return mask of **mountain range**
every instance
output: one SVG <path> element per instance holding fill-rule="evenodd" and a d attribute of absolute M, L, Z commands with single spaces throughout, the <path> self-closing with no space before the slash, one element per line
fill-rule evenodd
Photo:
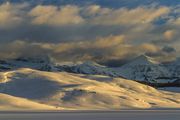
<path fill-rule="evenodd" d="M 0 70 L 3 71 L 14 70 L 22 68 L 29 68 L 43 71 L 58 72 L 64 72 L 80 74 L 93 75 L 102 75 L 116 78 L 121 77 L 127 79 L 134 80 L 139 82 L 157 87 L 174 86 L 178 87 L 180 82 L 180 70 L 179 66 L 180 64 L 180 60 L 178 59 L 175 61 L 165 64 L 156 61 L 152 58 L 144 55 L 142 55 L 138 57 L 125 64 L 120 67 L 112 67 L 104 66 L 94 62 L 90 61 L 81 62 L 73 63 L 72 62 L 66 63 L 60 63 L 54 62 L 47 57 L 36 57 L 34 58 L 22 57 L 12 60 L 1 60 L 0 63 Z"/>
<path fill-rule="evenodd" d="M 82 74 L 100 75 L 104 75 L 114 77 L 122 77 L 126 79 L 129 79 L 144 83 L 150 85 L 157 87 L 172 86 L 180 86 L 179 84 L 180 82 L 180 72 L 179 67 L 180 61 L 178 58 L 177 60 L 167 64 L 163 64 L 156 61 L 154 59 L 144 55 L 142 55 L 136 58 L 124 65 L 120 67 L 113 67 L 115 68 L 100 65 L 96 63 L 92 62 L 85 62 L 80 64 L 70 65 L 62 65 L 58 66 L 57 64 L 56 68 L 58 68 L 58 71 L 63 71 Z"/>

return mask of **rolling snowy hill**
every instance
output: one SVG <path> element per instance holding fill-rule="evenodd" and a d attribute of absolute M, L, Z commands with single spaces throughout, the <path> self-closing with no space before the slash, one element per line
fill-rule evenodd
<path fill-rule="evenodd" d="M 49 106 L 44 104 L 42 104 L 29 100 L 22 98 L 12 96 L 5 94 L 0 93 L 0 111 L 5 111 L 20 110 L 57 110 L 59 109 L 60 111 L 60 108 L 57 108 L 53 106 Z"/>
<path fill-rule="evenodd" d="M 157 90 L 149 86 L 138 83 L 133 81 L 120 78 L 112 78 L 107 76 L 93 75 L 88 75 L 78 74 L 59 72 L 48 72 L 36 70 L 25 68 L 21 69 L 15 70 L 14 71 L 2 72 L 0 76 L 1 77 L 0 88 L 1 97 L 0 104 L 0 110 L 4 110 L 7 105 L 10 105 L 6 108 L 13 108 L 18 107 L 21 109 L 46 109 L 52 110 L 53 109 L 60 109 L 87 110 L 93 110 L 97 109 L 106 110 L 106 109 L 111 110 L 127 109 L 146 108 L 180 108 L 180 93 L 167 92 L 163 91 Z"/>

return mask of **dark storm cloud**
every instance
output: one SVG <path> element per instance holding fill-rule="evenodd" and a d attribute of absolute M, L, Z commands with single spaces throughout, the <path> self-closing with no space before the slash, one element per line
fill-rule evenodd
<path fill-rule="evenodd" d="M 166 46 L 162 48 L 162 52 L 163 51 L 167 53 L 172 53 L 177 51 L 172 47 L 168 46 Z"/>

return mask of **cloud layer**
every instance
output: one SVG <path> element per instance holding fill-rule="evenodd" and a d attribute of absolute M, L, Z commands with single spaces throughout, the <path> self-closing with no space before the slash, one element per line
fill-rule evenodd
<path fill-rule="evenodd" d="M 180 43 L 179 41 L 180 35 L 178 33 L 180 30 L 180 16 L 174 14 L 178 12 L 177 7 L 157 6 L 152 5 L 146 6 L 139 6 L 135 8 L 109 8 L 98 5 L 75 6 L 75 5 L 56 6 L 50 5 L 39 5 L 32 7 L 28 3 L 24 4 L 17 4 L 5 3 L 0 5 L 0 58 L 15 58 L 23 55 L 36 56 L 41 54 L 50 56 L 59 61 L 71 61 L 72 59 L 76 61 L 81 60 L 89 60 L 104 61 L 113 60 L 130 59 L 141 54 L 146 54 L 161 59 L 166 58 L 166 60 L 173 59 L 178 55 L 180 51 L 179 47 Z"/>

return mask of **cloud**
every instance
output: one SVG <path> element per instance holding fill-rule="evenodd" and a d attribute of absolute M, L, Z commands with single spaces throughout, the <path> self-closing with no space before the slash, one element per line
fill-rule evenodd
<path fill-rule="evenodd" d="M 30 9 L 27 4 L 15 4 L 7 3 L 1 5 L 0 8 L 1 17 L 2 21 L 6 21 L 11 20 L 12 23 L 17 20 L 18 21 L 23 19 L 30 20 L 27 22 L 32 22 L 33 24 L 37 24 L 58 25 L 80 24 L 84 23 L 85 24 L 106 25 L 119 25 L 140 24 L 149 23 L 163 16 L 168 14 L 170 12 L 170 8 L 162 6 L 158 7 L 146 6 L 142 6 L 135 8 L 132 9 L 126 8 L 113 9 L 109 8 L 102 8 L 101 6 L 97 5 L 93 5 L 82 7 L 77 6 L 73 5 L 60 6 L 46 5 L 38 5 Z M 24 8 L 28 8 L 29 9 L 24 9 Z"/>
<path fill-rule="evenodd" d="M 159 8 L 154 7 L 150 8 L 146 7 L 138 7 L 134 9 L 121 8 L 119 9 L 105 9 L 99 10 L 101 8 L 96 7 L 96 10 L 95 7 L 94 7 L 89 10 L 89 13 L 93 13 L 95 11 L 101 11 L 99 14 L 91 19 L 92 23 L 96 24 L 109 25 L 129 25 L 140 24 L 149 23 L 160 17 L 169 13 L 170 11 L 171 10 L 167 7 L 157 7 Z M 103 11 L 104 10 L 104 13 Z"/>
<path fill-rule="evenodd" d="M 92 5 L 84 7 L 82 12 L 84 16 L 92 17 L 96 17 L 101 15 L 105 15 L 109 14 L 112 10 L 109 8 L 103 8 L 99 5 Z"/>
<path fill-rule="evenodd" d="M 177 57 L 176 52 L 177 52 L 175 48 L 171 46 L 163 46 L 163 47 L 158 50 L 159 51 L 153 52 L 147 52 L 146 54 L 149 56 L 153 57 L 159 61 L 164 62 L 174 61 Z"/>
<path fill-rule="evenodd" d="M 179 17 L 173 21 L 174 23 L 174 25 L 180 25 L 180 17 Z"/>
<path fill-rule="evenodd" d="M 16 40 L 16 41 L 9 43 L 4 43 L 0 45 L 0 55 L 1 59 L 12 59 L 23 56 L 35 56 L 48 54 L 48 50 L 42 48 L 40 44 L 34 43 L 30 43 L 19 40 Z"/>
<path fill-rule="evenodd" d="M 74 56 L 72 55 L 79 56 L 80 54 L 82 55 L 80 58 L 81 60 L 83 55 L 83 57 L 86 56 L 90 56 L 94 57 L 99 55 L 96 53 L 105 54 L 109 48 L 109 50 L 122 44 L 125 39 L 125 36 L 123 35 L 119 35 L 115 36 L 111 35 L 103 38 L 101 37 L 94 39 L 96 40 L 83 41 L 75 42 L 71 42 L 55 44 L 41 44 L 42 48 L 51 50 L 52 51 L 56 54 L 62 55 L 60 54 L 65 54 L 64 58 L 66 58 L 66 56 Z"/>
<path fill-rule="evenodd" d="M 42 24 L 55 25 L 53 26 L 60 25 L 77 24 L 83 23 L 84 21 L 84 20 L 79 14 L 80 9 L 76 6 L 66 5 L 68 6 L 63 6 L 59 8 L 60 7 L 50 5 L 46 6 L 38 5 L 29 12 L 29 16 L 31 16 L 33 18 L 32 21 L 33 24 Z"/>
<path fill-rule="evenodd" d="M 169 46 L 165 46 L 162 48 L 162 52 L 163 51 L 167 53 L 171 53 L 176 52 L 175 48 Z"/>
<path fill-rule="evenodd" d="M 165 40 L 173 40 L 177 33 L 175 30 L 168 30 L 164 32 L 164 36 Z"/>
<path fill-rule="evenodd" d="M 126 59 L 126 57 L 132 58 L 138 55 L 142 54 L 146 52 L 155 52 L 159 50 L 158 46 L 152 45 L 153 44 L 148 44 L 136 45 L 136 46 L 125 43 L 124 44 L 125 39 L 125 35 L 117 35 L 115 36 L 111 35 L 103 38 L 97 38 L 93 40 L 87 41 L 72 42 L 52 43 L 45 43 L 31 42 L 19 41 L 19 40 L 9 43 L 1 44 L 0 47 L 0 57 L 6 59 L 10 59 L 19 57 L 23 56 L 27 56 L 29 57 L 41 55 L 46 55 L 50 56 L 58 61 L 72 61 L 70 60 L 77 61 L 94 60 L 99 62 L 111 60 L 122 59 Z"/>
<path fill-rule="evenodd" d="M 14 5 L 7 2 L 8 3 L 2 4 L 0 6 L 0 29 L 5 28 L 14 27 L 18 25 L 22 22 L 23 22 L 24 18 L 23 20 L 23 13 L 24 15 L 23 10 L 26 6 L 27 8 L 27 4 L 18 4 Z"/>
<path fill-rule="evenodd" d="M 32 6 L 28 4 L 12 4 L 9 3 L 0 5 L 0 48 L 0 58 L 12 58 L 24 55 L 32 56 L 42 54 L 48 54 L 59 61 L 74 60 L 92 60 L 101 61 L 125 59 L 129 59 L 145 53 L 157 57 L 167 56 L 173 54 L 178 53 L 179 44 L 177 44 L 179 40 L 179 34 L 177 34 L 180 29 L 178 25 L 179 18 L 175 18 L 169 15 L 172 13 L 172 8 L 164 6 L 141 6 L 134 8 L 108 8 L 97 5 L 76 6 L 72 5 L 59 6 L 51 5 L 44 5 Z M 177 52 L 170 52 L 170 48 L 162 49 L 165 46 L 172 46 L 172 48 L 177 48 Z M 155 22 L 168 17 L 168 20 L 162 24 L 156 24 Z"/>
<path fill-rule="evenodd" d="M 73 59 L 73 61 L 79 61 L 94 60 L 98 62 L 105 62 L 113 60 L 128 60 L 133 58 L 142 54 L 146 54 L 152 57 L 154 57 L 160 61 L 167 61 L 174 60 L 176 57 L 176 52 L 175 48 L 167 46 L 161 47 L 154 44 L 148 43 L 136 45 L 129 44 L 124 42 L 127 38 L 123 35 L 111 36 L 113 35 L 111 35 L 104 38 L 98 38 L 94 40 L 88 41 L 72 42 L 68 43 L 54 44 L 41 44 L 42 48 L 51 50 L 53 58 L 54 58 L 59 61 L 67 61 L 71 59 Z M 109 45 L 104 45 L 106 43 Z"/>

